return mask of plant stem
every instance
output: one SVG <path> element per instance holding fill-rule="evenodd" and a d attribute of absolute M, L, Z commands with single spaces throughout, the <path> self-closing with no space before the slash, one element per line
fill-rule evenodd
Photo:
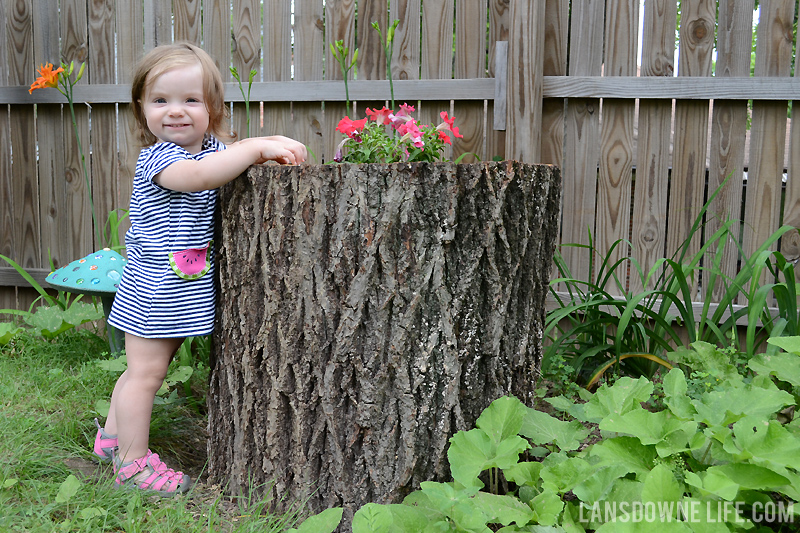
<path fill-rule="evenodd" d="M 103 246 L 104 244 L 100 235 L 93 202 L 93 196 L 91 184 L 80 137 L 77 124 L 72 95 L 72 84 L 65 84 L 65 95 L 67 98 L 70 111 L 75 136 L 81 161 L 86 187 L 88 192 L 93 225 L 96 241 L 98 246 Z"/>

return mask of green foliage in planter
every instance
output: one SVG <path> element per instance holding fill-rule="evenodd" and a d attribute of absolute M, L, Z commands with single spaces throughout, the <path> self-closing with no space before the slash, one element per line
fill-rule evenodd
<path fill-rule="evenodd" d="M 800 425 L 797 420 L 783 425 L 776 417 L 781 410 L 796 403 L 796 396 L 782 389 L 799 379 L 800 337 L 789 345 L 798 353 L 751 358 L 748 377 L 721 364 L 713 373 L 724 377 L 707 390 L 697 390 L 691 395 L 685 373 L 677 367 L 663 377 L 663 398 L 651 406 L 654 383 L 645 378 L 620 377 L 612 386 L 603 385 L 593 394 L 583 390 L 583 401 L 577 402 L 562 396 L 547 400 L 567 420 L 527 407 L 511 396 L 498 399 L 479 417 L 475 429 L 460 432 L 451 438 L 448 454 L 453 480 L 449 483 L 425 482 L 401 504 L 363 506 L 353 517 L 353 533 L 438 531 L 501 532 L 664 531 L 703 532 L 759 530 L 761 518 L 777 518 L 769 530 L 793 531 L 800 519 L 800 509 L 794 510 L 793 503 L 800 499 Z M 593 444 L 585 445 L 591 433 L 597 438 Z"/>
<path fill-rule="evenodd" d="M 645 274 L 635 258 L 614 259 L 614 250 L 626 242 L 618 240 L 605 255 L 596 249 L 590 235 L 590 245 L 566 245 L 586 248 L 590 257 L 590 272 L 597 272 L 587 280 L 576 279 L 559 253 L 554 258 L 560 276 L 551 282 L 551 293 L 560 306 L 547 314 L 545 333 L 550 341 L 546 347 L 541 370 L 546 377 L 552 373 L 552 362 L 561 359 L 574 369 L 574 378 L 585 384 L 610 361 L 615 361 L 615 369 L 627 375 L 652 377 L 659 365 L 667 367 L 661 360 L 675 346 L 684 346 L 684 341 L 675 329 L 675 325 L 686 326 L 689 344 L 702 340 L 717 346 L 731 345 L 749 359 L 762 349 L 764 339 L 773 336 L 800 335 L 800 312 L 797 303 L 793 262 L 786 260 L 780 252 L 771 251 L 782 236 L 796 228 L 783 226 L 773 234 L 750 256 L 746 257 L 739 243 L 740 220 L 729 220 L 711 235 L 707 235 L 701 248 L 690 254 L 691 242 L 698 240 L 708 208 L 725 182 L 710 197 L 696 218 L 685 242 L 672 258 L 662 258 Z M 739 272 L 732 279 L 725 276 L 720 266 L 726 249 L 731 244 L 742 258 Z M 694 305 L 698 298 L 690 287 L 701 272 L 705 273 L 701 306 Z M 627 289 L 625 282 L 629 264 L 631 276 L 637 276 L 645 290 L 634 292 Z M 735 333 L 737 320 L 747 318 L 746 342 L 741 346 Z M 719 293 L 715 307 L 711 306 L 714 290 Z M 555 292 L 559 283 L 565 287 L 565 292 Z M 769 308 L 774 300 L 777 305 L 777 313 Z M 624 361 L 623 355 L 637 354 Z"/>

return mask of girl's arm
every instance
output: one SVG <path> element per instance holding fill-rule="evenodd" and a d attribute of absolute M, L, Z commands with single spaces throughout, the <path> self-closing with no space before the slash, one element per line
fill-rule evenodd
<path fill-rule="evenodd" d="M 284 164 L 296 164 L 304 162 L 307 157 L 307 151 L 303 144 L 283 136 L 245 138 L 230 145 L 224 150 L 210 154 L 200 160 L 182 160 L 171 164 L 154 177 L 154 182 L 167 189 L 184 192 L 193 192 L 217 188 L 233 180 L 250 166 L 272 160 Z"/>

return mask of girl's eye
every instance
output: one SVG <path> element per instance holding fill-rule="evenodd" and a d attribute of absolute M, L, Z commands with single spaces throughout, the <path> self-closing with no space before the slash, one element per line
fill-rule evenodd
<path fill-rule="evenodd" d="M 194 98 L 189 98 L 188 97 L 187 102 L 192 103 L 198 103 L 199 101 L 198 99 Z"/>
<path fill-rule="evenodd" d="M 155 98 L 154 101 L 154 103 L 160 103 L 158 104 L 164 103 L 167 101 L 163 98 Z"/>

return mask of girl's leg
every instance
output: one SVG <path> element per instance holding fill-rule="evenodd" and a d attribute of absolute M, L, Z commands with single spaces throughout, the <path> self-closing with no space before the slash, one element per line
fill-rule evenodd
<path fill-rule="evenodd" d="M 146 456 L 149 446 L 149 431 L 154 398 L 166 375 L 170 361 L 184 339 L 146 339 L 126 333 L 126 341 L 127 369 L 119 378 L 113 392 L 109 414 L 105 429 L 110 434 L 116 434 L 118 438 L 118 457 L 123 463 Z"/>

